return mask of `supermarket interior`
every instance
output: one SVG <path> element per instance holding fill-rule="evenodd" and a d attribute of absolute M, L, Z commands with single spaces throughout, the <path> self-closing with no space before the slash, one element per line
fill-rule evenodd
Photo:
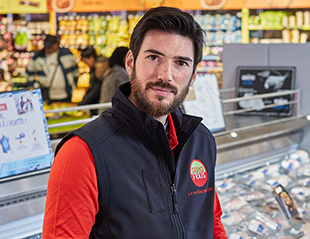
<path fill-rule="evenodd" d="M 177 7 L 193 15 L 195 19 L 206 32 L 202 60 L 197 67 L 198 75 L 181 108 L 185 113 L 204 117 L 203 122 L 214 135 L 217 151 L 215 186 L 223 211 L 222 220 L 229 239 L 268 238 L 278 239 L 310 238 L 310 85 L 310 69 L 309 65 L 310 49 L 310 0 L 117 0 L 113 1 L 97 0 L 1 0 L 0 7 L 0 239 L 22 238 L 29 239 L 42 238 L 42 228 L 46 198 L 47 184 L 56 146 L 67 133 L 97 118 L 90 111 L 99 109 L 103 110 L 111 108 L 111 102 L 79 105 L 90 86 L 91 71 L 89 65 L 81 60 L 81 50 L 90 45 L 96 50 L 96 54 L 109 58 L 117 47 L 129 47 L 131 33 L 139 20 L 149 8 L 160 6 Z M 35 53 L 43 49 L 46 35 L 56 35 L 59 39 L 59 46 L 70 50 L 77 63 L 79 74 L 70 102 L 47 102 L 42 99 L 41 89 L 29 84 L 27 67 Z M 203 191 L 199 190 L 191 192 L 198 195 Z"/>

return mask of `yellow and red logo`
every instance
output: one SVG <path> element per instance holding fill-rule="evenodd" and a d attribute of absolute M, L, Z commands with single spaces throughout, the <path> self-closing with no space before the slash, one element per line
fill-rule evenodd
<path fill-rule="evenodd" d="M 191 163 L 190 168 L 190 172 L 191 178 L 194 184 L 198 187 L 202 187 L 206 184 L 208 177 L 206 168 L 203 163 L 199 160 L 198 159 L 194 159 Z"/>

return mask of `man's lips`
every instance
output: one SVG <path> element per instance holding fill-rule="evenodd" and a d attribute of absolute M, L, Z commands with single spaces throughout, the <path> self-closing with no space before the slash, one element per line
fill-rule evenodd
<path fill-rule="evenodd" d="M 155 82 L 148 82 L 146 85 L 146 86 L 145 90 L 150 89 L 156 94 L 164 96 L 167 95 L 171 94 L 171 93 L 176 95 L 178 91 L 176 87 L 167 82 L 164 82 L 159 81 Z"/>
<path fill-rule="evenodd" d="M 173 90 L 166 88 L 155 86 L 151 87 L 150 87 L 152 91 L 158 95 L 160 95 L 165 96 L 170 94 L 173 93 Z"/>

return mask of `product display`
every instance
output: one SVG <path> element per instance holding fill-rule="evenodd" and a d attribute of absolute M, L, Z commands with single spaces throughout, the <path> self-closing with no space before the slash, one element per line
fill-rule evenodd
<path fill-rule="evenodd" d="M 34 52 L 43 48 L 45 34 L 49 34 L 50 30 L 50 23 L 45 19 L 49 16 L 46 14 L 42 14 L 39 19 L 31 19 L 30 15 L 21 16 L 16 14 L 12 16 L 0 16 L 0 49 L 1 53 L 0 58 L 0 68 L 3 72 L 3 76 L 0 77 L 0 91 L 5 91 L 27 87 L 27 80 L 25 77 L 25 70 L 30 59 Z"/>
<path fill-rule="evenodd" d="M 259 42 L 264 43 L 270 43 L 274 42 L 279 43 L 305 43 L 308 41 L 310 34 L 310 10 L 286 10 L 274 11 L 268 10 L 260 12 L 256 15 L 252 14 L 248 17 L 248 26 L 247 26 L 250 31 L 250 42 L 257 43 Z M 265 35 L 257 35 L 258 32 L 262 30 L 265 31 Z"/>
<path fill-rule="evenodd" d="M 61 38 L 60 45 L 69 48 L 83 48 L 89 45 L 94 46 L 98 53 L 104 56 L 109 57 L 117 46 L 129 46 L 129 38 L 133 28 L 141 16 L 137 14 L 130 14 L 128 15 L 120 13 L 119 15 L 103 15 L 95 14 L 85 15 L 67 16 L 62 16 L 58 17 L 58 34 Z"/>
<path fill-rule="evenodd" d="M 267 238 L 306 238 L 310 232 L 307 228 L 309 224 L 310 214 L 310 206 L 309 202 L 310 196 L 310 192 L 309 175 L 303 173 L 307 169 L 309 173 L 310 163 L 308 153 L 303 150 L 299 149 L 294 152 L 283 157 L 276 162 L 259 168 L 252 169 L 242 173 L 237 173 L 233 176 L 216 181 L 216 187 L 222 207 L 223 213 L 223 223 L 227 231 L 230 238 L 251 238 L 255 237 L 260 239 Z"/>
<path fill-rule="evenodd" d="M 206 46 L 221 46 L 225 43 L 241 43 L 241 19 L 237 15 L 233 15 L 226 13 L 228 14 L 206 14 L 204 15 L 200 14 L 195 15 L 195 18 L 206 32 Z"/>
<path fill-rule="evenodd" d="M 71 12 L 75 1 L 67 0 L 54 0 L 50 1 L 57 13 L 35 14 L 6 14 L 0 15 L 0 92 L 15 89 L 21 89 L 26 87 L 25 69 L 34 52 L 43 48 L 45 34 L 57 34 L 60 39 L 60 46 L 68 48 L 76 57 L 80 74 L 75 88 L 70 103 L 57 102 L 50 105 L 43 105 L 43 111 L 65 108 L 75 107 L 83 98 L 89 86 L 90 74 L 90 69 L 86 63 L 80 61 L 80 50 L 89 45 L 93 46 L 98 54 L 109 57 L 117 46 L 129 46 L 130 36 L 133 29 L 146 9 L 154 2 L 165 4 L 163 0 L 149 1 L 140 1 L 146 8 L 141 11 L 130 11 L 125 9 L 121 11 L 92 12 Z M 308 151 L 298 149 L 258 167 L 247 167 L 247 171 L 230 172 L 215 181 L 215 186 L 223 211 L 222 221 L 230 239 L 305 239 L 310 238 L 310 163 Z M 306 8 L 302 9 L 255 9 L 249 8 L 245 15 L 243 9 L 229 10 L 225 9 L 215 10 L 184 10 L 191 13 L 206 32 L 205 40 L 206 44 L 203 50 L 203 57 L 197 68 L 199 73 L 206 73 L 215 74 L 220 89 L 222 88 L 223 56 L 223 44 L 239 43 L 305 43 L 310 41 L 310 10 Z M 66 112 L 45 114 L 47 125 L 74 121 L 75 119 L 83 120 L 90 117 L 89 111 L 74 110 Z M 50 128 L 48 130 L 53 143 L 68 132 L 81 126 L 83 123 L 71 126 Z M 269 91 L 284 82 L 276 75 L 270 82 L 262 85 Z M 285 98 L 273 101 L 276 110 L 285 105 Z M 244 149 L 250 145 L 255 152 L 255 144 L 251 145 L 253 138 L 248 136 L 249 142 L 245 142 Z M 286 107 L 291 110 L 284 120 L 295 114 L 295 108 Z M 245 109 L 249 108 L 250 102 L 241 102 L 241 106 Z M 244 89 L 248 89 L 251 81 L 244 78 L 245 85 Z M 296 139 L 292 137 L 292 148 L 295 148 Z M 14 140 L 21 142 L 22 134 Z M 228 151 L 235 152 L 232 148 L 240 147 L 233 145 Z M 227 128 L 216 135 L 225 134 Z M 221 154 L 221 144 L 219 140 L 218 148 Z M 0 199 L 0 206 L 6 207 Z M 44 191 L 41 197 L 45 201 Z M 264 137 L 258 140 L 265 141 Z M 280 118 L 284 115 L 276 115 Z"/>

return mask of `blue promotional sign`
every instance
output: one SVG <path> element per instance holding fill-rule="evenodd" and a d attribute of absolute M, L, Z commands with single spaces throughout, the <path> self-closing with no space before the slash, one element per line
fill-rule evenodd
<path fill-rule="evenodd" d="M 53 159 L 53 152 L 48 131 L 46 118 L 44 113 L 41 92 L 39 89 L 34 89 L 33 91 L 27 90 L 4 92 L 0 93 L 0 179 L 36 171 L 39 171 L 51 167 Z"/>

